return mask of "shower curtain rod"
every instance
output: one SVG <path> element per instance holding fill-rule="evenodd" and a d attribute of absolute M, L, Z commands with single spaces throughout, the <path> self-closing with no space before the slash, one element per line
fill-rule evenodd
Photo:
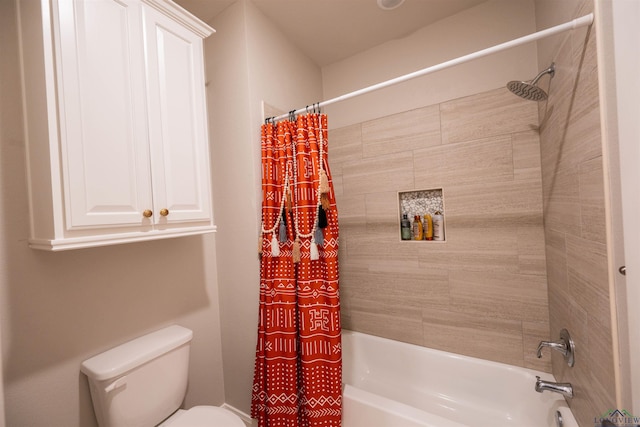
<path fill-rule="evenodd" d="M 384 88 L 415 78 L 419 77 L 479 58 L 501 51 L 566 31 L 593 24 L 594 17 L 593 12 L 565 23 L 525 36 L 484 49 L 450 60 L 395 78 L 376 84 L 327 100 L 287 113 L 274 117 L 269 118 L 266 120 L 275 121 L 287 118 L 292 114 L 301 114 L 309 111 L 309 109 L 314 107 L 319 108 Z"/>

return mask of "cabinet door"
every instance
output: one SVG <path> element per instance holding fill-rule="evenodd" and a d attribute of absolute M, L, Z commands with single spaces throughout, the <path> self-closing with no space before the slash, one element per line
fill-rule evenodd
<path fill-rule="evenodd" d="M 67 229 L 119 225 L 139 225 L 143 223 L 142 211 L 152 208 L 144 84 L 144 63 L 140 3 L 130 0 L 59 0 L 53 2 L 57 15 L 56 36 L 59 49 L 58 60 L 60 134 L 66 220 Z"/>
<path fill-rule="evenodd" d="M 149 123 L 154 210 L 157 214 L 166 208 L 170 214 L 163 216 L 154 216 L 158 224 L 194 221 L 210 221 L 211 213 L 207 126 L 202 38 L 150 7 L 144 6 L 143 10 L 146 41 Z"/>

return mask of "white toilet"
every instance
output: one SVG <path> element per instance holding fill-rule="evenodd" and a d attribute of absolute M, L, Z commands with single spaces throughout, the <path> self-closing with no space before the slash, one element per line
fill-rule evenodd
<path fill-rule="evenodd" d="M 179 410 L 186 393 L 190 344 L 193 334 L 191 330 L 177 325 L 173 325 L 130 341 L 84 361 L 81 366 L 81 371 L 88 376 L 93 404 L 99 427 L 245 427 L 243 421 L 233 413 L 223 408 L 211 406 L 197 406 L 187 410 Z"/>

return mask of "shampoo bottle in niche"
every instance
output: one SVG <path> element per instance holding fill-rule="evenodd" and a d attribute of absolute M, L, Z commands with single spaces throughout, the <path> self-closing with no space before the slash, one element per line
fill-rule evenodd
<path fill-rule="evenodd" d="M 424 238 L 429 241 L 433 240 L 433 223 L 431 215 L 428 213 L 424 215 L 423 230 L 424 228 Z"/>
<path fill-rule="evenodd" d="M 423 240 L 423 226 L 422 224 L 420 215 L 415 215 L 414 217 L 413 230 L 413 239 L 416 240 Z"/>
<path fill-rule="evenodd" d="M 433 240 L 440 241 L 444 240 L 444 219 L 442 214 L 440 211 L 436 211 L 432 218 L 433 226 Z"/>
<path fill-rule="evenodd" d="M 408 216 L 405 212 L 402 217 L 401 224 L 401 239 L 404 240 L 411 240 L 411 224 L 409 220 L 408 221 Z"/>

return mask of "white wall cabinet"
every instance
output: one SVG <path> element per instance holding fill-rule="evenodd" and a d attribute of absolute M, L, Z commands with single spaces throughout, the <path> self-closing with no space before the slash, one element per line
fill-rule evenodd
<path fill-rule="evenodd" d="M 19 2 L 22 67 L 24 77 L 27 139 L 27 165 L 29 180 L 31 227 L 30 246 L 38 249 L 59 250 L 215 232 L 212 216 L 207 123 L 202 40 L 214 30 L 168 0 L 41 0 Z"/>

